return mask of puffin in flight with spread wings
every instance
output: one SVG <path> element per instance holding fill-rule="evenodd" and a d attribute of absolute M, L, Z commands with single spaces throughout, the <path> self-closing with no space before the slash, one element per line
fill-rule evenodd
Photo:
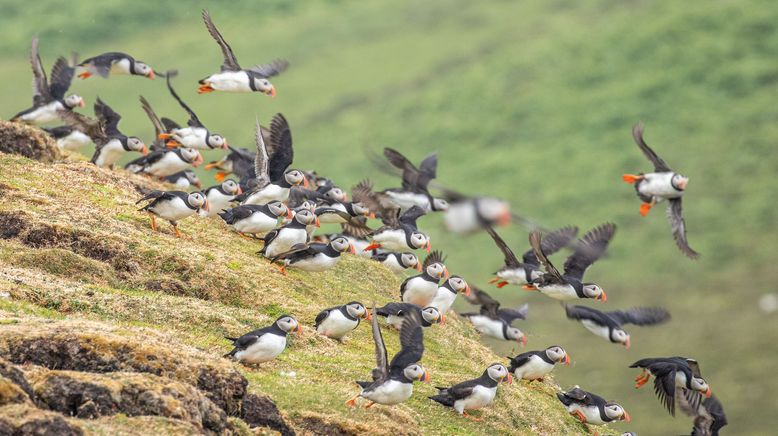
<path fill-rule="evenodd" d="M 566 313 L 568 319 L 577 320 L 590 332 L 611 342 L 624 345 L 628 350 L 631 345 L 630 335 L 621 327 L 625 324 L 632 324 L 642 326 L 655 325 L 667 322 L 671 317 L 669 312 L 662 308 L 636 307 L 624 310 L 605 312 L 584 306 L 574 306 L 564 305 Z"/>

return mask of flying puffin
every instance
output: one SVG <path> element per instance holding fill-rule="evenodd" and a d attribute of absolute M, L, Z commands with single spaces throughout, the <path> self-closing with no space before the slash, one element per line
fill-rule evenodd
<path fill-rule="evenodd" d="M 337 340 L 342 342 L 345 335 L 358 327 L 360 323 L 361 319 L 372 320 L 372 315 L 363 304 L 353 301 L 347 304 L 326 309 L 320 312 L 315 319 L 315 328 L 318 334 Z"/>
<path fill-rule="evenodd" d="M 96 145 L 96 150 L 90 162 L 102 168 L 112 168 L 119 159 L 128 151 L 141 152 L 144 156 L 148 154 L 148 148 L 139 138 L 132 136 L 128 137 L 119 131 L 118 125 L 122 117 L 113 110 L 98 97 L 94 105 L 94 112 L 97 117 L 96 120 L 69 110 L 60 110 L 59 113 L 69 126 L 76 128 L 89 136 Z"/>
<path fill-rule="evenodd" d="M 254 66 L 248 69 L 241 68 L 230 46 L 224 39 L 212 21 L 208 11 L 203 9 L 202 14 L 204 22 L 209 33 L 215 40 L 221 49 L 224 60 L 219 73 L 213 74 L 199 81 L 198 94 L 206 93 L 214 91 L 237 92 L 260 92 L 275 97 L 276 89 L 268 79 L 281 73 L 287 69 L 289 65 L 288 61 L 280 59 L 275 60 L 268 64 Z"/>
<path fill-rule="evenodd" d="M 208 188 L 203 191 L 208 201 L 210 209 L 208 215 L 210 217 L 215 217 L 225 210 L 231 208 L 231 203 L 237 195 L 241 194 L 242 191 L 239 185 L 235 180 L 228 179 L 217 185 Z"/>
<path fill-rule="evenodd" d="M 316 208 L 315 212 L 323 224 L 340 224 L 351 221 L 355 217 L 363 216 L 367 217 L 370 216 L 370 211 L 360 203 L 348 202 L 343 203 L 339 202 L 336 202 L 329 205 Z"/>
<path fill-rule="evenodd" d="M 668 358 L 647 358 L 639 360 L 631 365 L 630 368 L 641 368 L 643 372 L 635 378 L 636 383 L 635 388 L 640 388 L 650 380 L 651 376 L 655 376 L 654 385 L 656 395 L 671 415 L 675 417 L 675 404 L 677 393 L 681 394 L 686 400 L 691 408 L 697 408 L 703 397 L 710 398 L 712 394 L 708 383 L 702 378 L 697 360 L 681 357 L 670 357 Z M 680 388 L 680 393 L 675 389 Z"/>
<path fill-rule="evenodd" d="M 587 232 L 576 244 L 574 253 L 569 256 L 564 265 L 565 271 L 562 275 L 548 259 L 543 250 L 541 233 L 537 230 L 530 233 L 529 240 L 535 254 L 540 263 L 546 272 L 531 283 L 523 286 L 528 290 L 536 290 L 552 298 L 559 300 L 566 300 L 580 298 L 593 298 L 603 302 L 607 301 L 607 296 L 600 286 L 594 283 L 583 282 L 583 276 L 585 272 L 597 259 L 603 255 L 616 230 L 616 225 L 612 223 L 606 223 Z"/>
<path fill-rule="evenodd" d="M 412 250 L 424 248 L 429 253 L 431 249 L 431 243 L 429 237 L 425 234 L 419 231 L 416 224 L 417 219 L 425 214 L 420 207 L 413 207 L 399 216 L 383 216 L 382 219 L 384 225 L 370 233 L 371 239 L 371 244 L 362 250 L 369 251 L 381 248 L 385 250 L 395 251 Z"/>
<path fill-rule="evenodd" d="M 662 308 L 653 308 L 637 307 L 619 311 L 603 312 L 589 307 L 564 305 L 567 318 L 580 321 L 585 328 L 596 335 L 617 344 L 623 344 L 628 350 L 631 344 L 630 336 L 621 326 L 625 324 L 631 324 L 643 326 L 660 324 L 670 320 L 670 313 Z"/>
<path fill-rule="evenodd" d="M 388 325 L 400 330 L 406 313 L 415 312 L 419 313 L 422 327 L 427 328 L 434 324 L 445 322 L 445 314 L 441 313 L 436 307 L 421 307 L 417 305 L 409 303 L 391 302 L 382 307 L 375 309 L 375 315 L 385 317 Z"/>
<path fill-rule="evenodd" d="M 64 96 L 70 86 L 74 72 L 73 68 L 68 65 L 68 61 L 63 57 L 58 58 L 51 70 L 51 83 L 48 82 L 38 50 L 38 37 L 32 39 L 30 58 L 33 74 L 33 106 L 13 116 L 10 121 L 20 121 L 26 123 L 39 125 L 60 120 L 62 111 L 71 111 L 76 107 L 84 107 L 85 104 L 83 98 L 75 94 Z"/>
<path fill-rule="evenodd" d="M 92 142 L 91 138 L 79 130 L 67 125 L 50 128 L 44 128 L 43 130 L 56 140 L 58 147 L 63 150 L 69 150 L 74 151 L 78 150 Z"/>
<path fill-rule="evenodd" d="M 281 113 L 277 113 L 271 120 L 270 133 L 270 148 L 266 147 L 259 123 L 256 123 L 255 139 L 257 150 L 255 158 L 255 180 L 253 180 L 251 189 L 245 192 L 239 199 L 244 204 L 265 204 L 271 201 L 279 201 L 286 202 L 289 198 L 291 188 L 299 185 L 308 186 L 308 181 L 300 170 L 293 169 L 287 170 L 293 161 L 293 145 L 291 131 L 287 121 Z"/>
<path fill-rule="evenodd" d="M 402 189 L 387 189 L 377 194 L 394 204 L 402 213 L 414 206 L 418 206 L 426 213 L 437 211 L 446 211 L 449 205 L 445 199 L 432 197 L 428 189 L 429 182 L 436 178 L 437 154 L 433 153 L 423 159 L 418 168 L 399 152 L 391 148 L 384 148 L 383 154 L 392 166 L 402 171 Z"/>
<path fill-rule="evenodd" d="M 422 273 L 418 275 L 410 277 L 403 281 L 400 287 L 400 295 L 403 302 L 416 304 L 423 307 L 427 306 L 435 296 L 438 289 L 441 278 L 445 279 L 449 279 L 449 273 L 444 263 L 445 258 L 441 252 L 436 250 L 427 255 L 422 266 Z"/>
<path fill-rule="evenodd" d="M 499 302 L 497 305 L 491 304 L 482 305 L 479 313 L 461 313 L 460 315 L 470 320 L 477 332 L 496 339 L 508 341 L 515 341 L 526 347 L 527 338 L 519 329 L 512 326 L 513 322 L 518 319 L 525 320 L 528 313 L 528 303 L 516 309 L 499 308 Z M 495 301 L 490 297 L 490 301 Z"/>
<path fill-rule="evenodd" d="M 292 219 L 292 213 L 285 204 L 275 201 L 264 205 L 242 205 L 220 212 L 219 216 L 238 233 L 242 235 L 249 234 L 263 234 L 276 228 L 280 217 L 285 216 Z"/>
<path fill-rule="evenodd" d="M 682 198 L 688 183 L 688 178 L 672 170 L 645 142 L 643 138 L 644 125 L 638 122 L 632 129 L 633 137 L 636 143 L 643 153 L 654 164 L 654 172 L 648 173 L 641 173 L 637 175 L 627 174 L 623 175 L 623 180 L 627 183 L 634 184 L 637 195 L 643 202 L 640 208 L 640 214 L 645 217 L 652 207 L 663 200 L 668 200 L 667 216 L 670 222 L 674 239 L 676 244 L 683 254 L 693 259 L 697 259 L 700 255 L 689 246 L 686 236 L 686 228 L 685 221 L 682 215 Z"/>
<path fill-rule="evenodd" d="M 271 259 L 273 262 L 282 261 L 281 273 L 285 273 L 286 268 L 295 268 L 310 272 L 320 272 L 333 268 L 339 261 L 341 254 L 349 251 L 355 253 L 354 247 L 349 243 L 347 238 L 340 236 L 332 239 L 327 243 L 304 243 L 295 245 L 288 251 L 279 254 Z"/>
<path fill-rule="evenodd" d="M 222 357 L 231 357 L 238 361 L 253 364 L 257 364 L 269 361 L 275 358 L 286 348 L 287 342 L 287 334 L 291 332 L 299 333 L 303 332 L 301 326 L 295 318 L 289 315 L 283 315 L 276 320 L 271 326 L 252 331 L 237 338 L 224 337 L 233 342 L 234 348 Z"/>
<path fill-rule="evenodd" d="M 182 237 L 176 222 L 190 216 L 202 210 L 208 211 L 208 204 L 204 195 L 199 192 L 188 193 L 181 191 L 163 191 L 155 190 L 150 192 L 135 203 L 137 204 L 149 200 L 153 200 L 138 211 L 146 211 L 150 216 L 152 230 L 157 231 L 156 217 L 169 221 L 174 228 L 176 237 Z"/>
<path fill-rule="evenodd" d="M 179 104 L 189 115 L 189 120 L 186 127 L 175 127 L 159 134 L 158 138 L 164 140 L 168 140 L 167 147 L 175 147 L 179 146 L 201 149 L 215 149 L 219 148 L 228 149 L 228 142 L 223 136 L 212 132 L 206 128 L 194 112 L 177 94 L 171 84 L 171 76 L 169 73 L 166 80 L 169 91 L 174 98 Z"/>
<path fill-rule="evenodd" d="M 155 72 L 150 66 L 138 60 L 127 54 L 119 52 L 110 52 L 86 59 L 77 65 L 78 69 L 81 71 L 78 75 L 79 78 L 86 79 L 96 74 L 106 78 L 110 75 L 130 75 L 143 76 L 151 79 L 155 79 Z"/>
<path fill-rule="evenodd" d="M 510 359 L 510 365 L 509 370 L 518 380 L 543 381 L 544 377 L 551 373 L 557 363 L 562 363 L 569 366 L 571 362 L 570 356 L 562 347 L 554 345 L 549 347 L 544 350 L 524 352 Z"/>
<path fill-rule="evenodd" d="M 446 313 L 450 309 L 459 293 L 469 296 L 471 292 L 471 288 L 463 278 L 458 276 L 450 276 L 438 288 L 432 300 L 428 305 L 437 308 L 442 313 Z"/>
<path fill-rule="evenodd" d="M 306 226 L 315 222 L 318 227 L 318 220 L 314 214 L 307 210 L 303 210 L 296 214 L 290 223 L 280 228 L 268 232 L 264 237 L 264 245 L 261 251 L 258 253 L 269 259 L 273 259 L 291 249 L 296 245 L 301 244 L 306 244 L 308 241 L 308 234 L 306 230 Z"/>
<path fill-rule="evenodd" d="M 256 153 L 244 148 L 236 148 L 228 145 L 229 153 L 224 157 L 217 161 L 213 161 L 204 166 L 206 170 L 218 170 L 214 177 L 218 181 L 222 181 L 231 174 L 235 174 L 241 181 L 248 180 L 256 178 L 254 163 L 256 158 Z M 264 143 L 270 143 L 270 133 L 268 129 L 261 127 Z"/>
<path fill-rule="evenodd" d="M 696 407 L 686 400 L 685 396 L 676 394 L 676 401 L 683 412 L 689 416 L 694 417 L 694 425 L 691 436 L 718 436 L 720 429 L 727 425 L 727 419 L 722 406 L 718 399 L 714 396 L 706 398 Z"/>
<path fill-rule="evenodd" d="M 449 231 L 459 234 L 470 234 L 481 230 L 485 225 L 496 226 L 504 226 L 510 223 L 513 218 L 526 227 L 533 228 L 539 227 L 533 221 L 512 212 L 509 203 L 501 199 L 489 196 L 469 196 L 441 186 L 435 186 L 443 193 L 443 197 L 448 201 L 449 206 L 444 215 L 444 224 Z"/>
<path fill-rule="evenodd" d="M 141 173 L 150 175 L 162 179 L 166 177 L 180 172 L 190 167 L 196 167 L 202 163 L 203 159 L 199 151 L 191 148 L 179 148 L 170 150 L 157 150 L 132 161 L 125 165 L 125 169 L 134 173 Z"/>
<path fill-rule="evenodd" d="M 502 364 L 494 363 L 487 368 L 480 377 L 475 379 L 466 381 L 447 388 L 437 387 L 438 391 L 437 395 L 427 397 L 447 407 L 451 407 L 458 413 L 466 417 L 472 418 L 467 412 L 467 410 L 479 409 L 490 405 L 493 401 L 496 394 L 497 386 L 502 382 L 512 383 L 513 379 L 509 371 Z M 477 417 L 472 419 L 480 420 Z"/>
<path fill-rule="evenodd" d="M 424 351 L 423 334 L 419 313 L 415 312 L 406 313 L 400 332 L 400 339 L 401 349 L 390 362 L 376 316 L 372 320 L 372 332 L 375 345 L 376 361 L 377 365 L 372 372 L 372 381 L 356 381 L 362 390 L 356 395 L 345 402 L 350 407 L 356 406 L 356 399 L 361 397 L 371 401 L 364 408 L 371 408 L 374 404 L 389 405 L 399 404 L 410 398 L 413 392 L 413 381 L 420 381 L 429 382 L 430 374 L 419 364 Z"/>
<path fill-rule="evenodd" d="M 531 282 L 543 274 L 540 263 L 531 248 L 523 254 L 522 261 L 518 259 L 511 249 L 497 233 L 492 226 L 487 224 L 484 228 L 504 255 L 504 266 L 495 273 L 496 277 L 490 281 L 500 288 L 510 284 L 523 285 Z M 574 239 L 578 231 L 577 227 L 571 226 L 561 228 L 548 233 L 542 238 L 542 251 L 549 256 L 566 246 Z"/>
<path fill-rule="evenodd" d="M 371 246 L 370 235 L 372 234 L 373 230 L 366 225 L 367 217 L 357 217 L 346 223 L 341 224 L 341 235 L 347 237 L 352 245 L 356 248 L 358 257 L 359 256 L 370 258 L 375 254 L 382 252 L 377 250 L 365 250 L 370 244 Z M 417 258 L 418 270 L 421 271 L 420 263 Z"/>
<path fill-rule="evenodd" d="M 415 254 L 408 252 L 401 253 L 393 252 L 385 252 L 381 253 L 375 253 L 371 255 L 372 259 L 381 263 L 391 271 L 397 274 L 401 274 L 407 269 L 415 268 L 417 271 L 422 272 L 422 266 L 418 258 Z"/>
<path fill-rule="evenodd" d="M 616 403 L 611 401 L 607 401 L 601 397 L 592 393 L 582 390 L 579 386 L 575 386 L 574 388 L 565 392 L 556 393 L 558 398 L 566 408 L 569 413 L 584 423 L 596 425 L 603 425 L 615 421 L 621 421 L 630 422 L 630 416 L 623 407 Z"/>
<path fill-rule="evenodd" d="M 202 184 L 198 176 L 191 170 L 187 169 L 178 173 L 165 177 L 165 181 L 168 183 L 173 184 L 175 188 L 180 189 L 187 189 L 191 186 L 195 186 L 197 189 L 201 189 Z"/>

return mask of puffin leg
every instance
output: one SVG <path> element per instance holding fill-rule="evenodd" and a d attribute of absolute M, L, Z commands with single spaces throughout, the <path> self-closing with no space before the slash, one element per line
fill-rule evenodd
<path fill-rule="evenodd" d="M 356 405 L 356 400 L 359 398 L 360 394 L 356 394 L 356 395 L 345 402 L 346 405 L 350 407 L 355 407 Z"/>
<path fill-rule="evenodd" d="M 279 272 L 284 275 L 287 275 L 286 270 L 286 265 L 285 265 L 276 266 L 279 268 Z"/>
<path fill-rule="evenodd" d="M 490 279 L 488 283 L 493 284 L 500 282 L 500 277 L 495 276 L 494 278 Z"/>
<path fill-rule="evenodd" d="M 656 199 L 651 199 L 653 200 L 649 203 L 642 203 L 640 207 L 640 215 L 644 217 L 648 214 L 652 207 L 656 204 Z"/>
<path fill-rule="evenodd" d="M 571 415 L 572 415 L 578 419 L 581 423 L 585 423 L 587 422 L 585 417 L 581 411 L 577 410 L 571 413 Z"/>
<path fill-rule="evenodd" d="M 644 378 L 647 372 L 644 368 L 641 373 L 634 378 L 635 382 L 639 381 L 640 379 Z"/>
<path fill-rule="evenodd" d="M 646 384 L 650 379 L 650 374 L 646 374 L 645 376 L 640 379 L 636 382 L 635 387 L 636 389 L 640 388 Z"/>
<path fill-rule="evenodd" d="M 254 239 L 246 234 L 241 232 L 236 232 L 238 235 L 244 238 L 249 240 Z"/>
<path fill-rule="evenodd" d="M 371 401 L 363 408 L 368 409 L 374 406 L 376 403 L 372 401 Z"/>
<path fill-rule="evenodd" d="M 522 286 L 523 289 L 527 291 L 537 291 L 538 289 L 532 284 L 526 284 Z"/>
<path fill-rule="evenodd" d="M 178 238 L 182 238 L 183 236 L 178 227 L 176 223 L 171 222 L 171 224 L 173 227 L 175 232 L 175 236 Z"/>
<path fill-rule="evenodd" d="M 468 411 L 463 411 L 462 416 L 475 421 L 478 422 L 482 421 L 482 418 L 471 415 L 466 412 Z"/>
<path fill-rule="evenodd" d="M 496 287 L 499 289 L 503 288 L 504 287 L 509 284 L 507 281 L 500 281 L 496 283 Z"/>
<path fill-rule="evenodd" d="M 157 231 L 157 227 L 156 218 L 154 214 L 149 213 L 151 222 L 151 227 L 153 231 Z"/>

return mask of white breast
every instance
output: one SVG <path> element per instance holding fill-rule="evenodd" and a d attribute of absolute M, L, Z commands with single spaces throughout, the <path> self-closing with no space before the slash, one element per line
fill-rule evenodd
<path fill-rule="evenodd" d="M 445 314 L 450 308 L 453 304 L 458 294 L 452 292 L 446 288 L 440 286 L 437 290 L 435 295 L 431 302 L 427 305 L 435 307 L 439 310 L 441 314 Z"/>
<path fill-rule="evenodd" d="M 209 147 L 206 143 L 207 132 L 205 128 L 196 127 L 198 128 L 188 127 L 187 128 L 177 129 L 173 131 L 173 138 L 185 147 L 197 149 L 209 149 Z"/>
<path fill-rule="evenodd" d="M 513 269 L 505 269 L 497 272 L 497 277 L 511 284 L 518 285 L 522 285 L 527 283 L 526 276 L 525 272 L 523 268 L 515 268 Z"/>
<path fill-rule="evenodd" d="M 321 323 L 317 329 L 318 333 L 331 338 L 338 339 L 342 338 L 344 335 L 353 330 L 358 326 L 358 321 L 346 318 L 340 310 L 334 310 L 330 312 L 328 317 Z"/>
<path fill-rule="evenodd" d="M 342 216 L 336 213 L 328 213 L 320 215 L 319 214 L 320 224 L 338 224 L 348 222 Z"/>
<path fill-rule="evenodd" d="M 401 273 L 406 269 L 398 262 L 396 256 L 390 255 L 381 263 L 393 272 L 397 274 Z"/>
<path fill-rule="evenodd" d="M 671 183 L 674 173 L 670 172 L 664 172 L 660 173 L 650 173 L 644 174 L 644 179 L 638 184 L 638 189 L 641 194 L 649 196 L 658 197 L 661 199 L 677 198 L 683 196 L 683 191 L 678 191 L 673 188 Z"/>
<path fill-rule="evenodd" d="M 403 192 L 390 191 L 385 192 L 391 200 L 400 207 L 403 212 L 415 206 L 419 207 L 426 211 L 431 210 L 429 200 L 426 195 L 416 193 L 401 191 Z"/>
<path fill-rule="evenodd" d="M 497 339 L 505 340 L 502 321 L 492 319 L 488 317 L 480 315 L 469 316 L 471 322 L 478 332 Z"/>
<path fill-rule="evenodd" d="M 487 406 L 492 403 L 496 393 L 497 387 L 489 388 L 478 384 L 473 390 L 470 396 L 460 400 L 457 400 L 454 405 L 455 410 L 461 414 L 465 410 L 478 409 Z"/>
<path fill-rule="evenodd" d="M 406 240 L 405 231 L 398 229 L 393 229 L 389 230 L 386 230 L 379 233 L 374 236 L 374 241 L 382 245 L 382 249 L 392 251 L 400 251 L 414 248 L 408 246 Z"/>
<path fill-rule="evenodd" d="M 98 157 L 94 163 L 99 167 L 104 168 L 115 164 L 126 152 L 121 143 L 118 139 L 111 139 L 108 143 L 103 146 Z"/>
<path fill-rule="evenodd" d="M 290 264 L 288 266 L 311 272 L 318 272 L 327 270 L 333 268 L 338 262 L 341 256 L 331 257 L 319 252 L 315 257 L 303 259 Z"/>
<path fill-rule="evenodd" d="M 196 211 L 188 207 L 182 198 L 177 197 L 168 201 L 162 201 L 150 209 L 159 217 L 169 221 L 177 221 L 193 215 Z"/>
<path fill-rule="evenodd" d="M 583 414 L 588 424 L 601 425 L 605 424 L 601 417 L 598 406 L 583 406 L 577 403 L 573 403 L 567 407 L 568 412 L 573 413 L 571 412 L 579 411 Z"/>
<path fill-rule="evenodd" d="M 389 380 L 373 390 L 361 392 L 361 396 L 377 403 L 385 405 L 394 405 L 405 401 L 410 398 L 413 392 L 413 387 L 412 383 L 404 383 L 394 380 Z"/>
<path fill-rule="evenodd" d="M 438 288 L 438 283 L 427 281 L 420 277 L 414 277 L 407 282 L 405 291 L 402 296 L 403 302 L 416 304 L 425 308 L 435 296 Z"/>
<path fill-rule="evenodd" d="M 287 341 L 285 336 L 281 336 L 274 334 L 267 333 L 259 337 L 257 341 L 246 349 L 236 353 L 235 358 L 241 361 L 245 361 L 249 363 L 262 363 L 273 359 L 283 352 L 286 346 Z"/>
<path fill-rule="evenodd" d="M 216 90 L 228 92 L 253 92 L 249 84 L 249 76 L 244 72 L 240 71 L 236 72 L 232 71 L 226 71 L 211 75 L 203 81 L 205 84 L 209 85 Z"/>
<path fill-rule="evenodd" d="M 57 144 L 61 149 L 70 150 L 77 150 L 91 142 L 91 138 L 82 132 L 77 130 L 73 130 L 70 134 L 57 140 Z"/>
<path fill-rule="evenodd" d="M 275 228 L 278 223 L 278 219 L 275 217 L 271 217 L 261 212 L 255 212 L 247 218 L 238 221 L 233 224 L 233 228 L 237 231 L 243 233 L 265 233 Z"/>
<path fill-rule="evenodd" d="M 184 161 L 175 153 L 166 153 L 161 159 L 144 169 L 144 172 L 158 177 L 165 177 L 182 171 L 190 166 L 190 164 Z"/>
<path fill-rule="evenodd" d="M 287 202 L 289 195 L 289 188 L 284 188 L 278 185 L 270 184 L 261 190 L 250 195 L 244 202 L 244 204 L 257 204 L 262 205 L 274 201 Z"/>
<path fill-rule="evenodd" d="M 553 370 L 554 365 L 545 361 L 538 356 L 534 355 L 529 358 L 529 360 L 522 366 L 514 370 L 514 374 L 517 379 L 522 379 L 531 380 L 543 378 Z"/>
<path fill-rule="evenodd" d="M 223 211 L 231 208 L 231 202 L 234 196 L 230 195 L 226 195 L 217 189 L 214 189 L 208 192 L 207 198 L 209 207 L 208 217 L 218 217 L 218 214 Z"/>
<path fill-rule="evenodd" d="M 113 63 L 110 70 L 110 74 L 125 75 L 130 75 L 130 63 L 128 59 L 124 58 L 120 60 Z"/>
<path fill-rule="evenodd" d="M 455 203 L 450 205 L 444 216 L 444 222 L 449 231 L 461 234 L 464 233 L 469 233 L 478 230 L 481 226 L 477 216 L 475 205 L 472 201 L 466 201 Z"/>
<path fill-rule="evenodd" d="M 60 101 L 53 101 L 30 112 L 20 117 L 24 122 L 35 124 L 42 124 L 54 122 L 60 119 L 57 111 L 65 108 Z"/>
<path fill-rule="evenodd" d="M 274 257 L 281 253 L 288 251 L 293 245 L 304 243 L 307 241 L 307 233 L 305 229 L 289 228 L 281 228 L 276 238 L 270 243 L 265 252 L 266 257 Z"/>
<path fill-rule="evenodd" d="M 545 295 L 551 298 L 559 300 L 567 300 L 579 298 L 574 288 L 570 285 L 566 284 L 557 285 L 559 284 L 555 284 L 553 285 L 546 286 L 539 288 L 539 291 Z"/>
<path fill-rule="evenodd" d="M 585 320 L 581 320 L 581 324 L 588 330 L 594 334 L 609 341 L 610 341 L 610 332 L 608 327 L 600 325 L 590 320 L 583 319 Z"/>

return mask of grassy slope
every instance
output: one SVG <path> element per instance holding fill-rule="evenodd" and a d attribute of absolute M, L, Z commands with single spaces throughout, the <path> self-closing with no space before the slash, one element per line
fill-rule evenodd
<path fill-rule="evenodd" d="M 316 274 L 290 272 L 287 278 L 255 255 L 258 243 L 240 238 L 217 221 L 188 219 L 181 226 L 192 237 L 179 241 L 168 232 L 151 233 L 146 217 L 132 204 L 138 195 L 128 181 L 81 162 L 47 167 L 18 157 L 0 155 L 5 184 L 0 212 L 24 210 L 30 227 L 44 223 L 60 229 L 58 236 L 0 240 L 0 267 L 8 273 L 0 276 L 0 291 L 9 292 L 10 299 L 0 299 L 2 317 L 31 314 L 51 318 L 85 318 L 123 325 L 151 327 L 179 338 L 184 344 L 199 347 L 215 360 L 231 348 L 222 336 L 234 336 L 270 322 L 282 313 L 293 313 L 306 326 L 303 337 L 293 339 L 290 349 L 276 360 L 257 369 L 243 368 L 252 391 L 270 395 L 293 420 L 309 415 L 323 416 L 358 431 L 381 429 L 391 433 L 428 434 L 474 433 L 481 429 L 494 433 L 506 432 L 579 433 L 583 430 L 559 405 L 550 384 L 542 393 L 514 385 L 500 391 L 498 406 L 485 411 L 483 424 L 460 418 L 424 397 L 434 392 L 433 385 L 417 386 L 417 394 L 406 404 L 390 408 L 379 407 L 368 411 L 348 409 L 342 402 L 357 390 L 352 380 L 366 378 L 374 365 L 372 340 L 366 324 L 341 344 L 317 336 L 310 327 L 319 309 L 353 300 L 382 302 L 395 298 L 400 279 L 371 261 L 350 256 L 331 272 Z M 474 330 L 455 317 L 447 326 L 426 331 L 424 364 L 433 375 L 434 385 L 452 384 L 464 376 L 474 376 L 500 357 L 478 343 Z M 84 257 L 56 242 L 73 234 L 81 235 L 78 244 L 94 258 L 99 249 L 84 241 L 99 241 L 118 251 L 102 260 Z M 152 291 L 151 281 L 175 281 L 182 285 L 163 292 Z M 397 333 L 384 334 L 391 354 L 397 351 Z"/>
<path fill-rule="evenodd" d="M 279 98 L 217 95 L 196 98 L 193 83 L 218 65 L 218 53 L 200 25 L 196 8 L 159 10 L 157 5 L 134 9 L 129 15 L 115 3 L 105 2 L 81 11 L 91 18 L 75 29 L 56 21 L 39 26 L 35 12 L 17 9 L 17 16 L 7 14 L 0 76 L 11 85 L 0 88 L 1 101 L 28 101 L 27 41 L 33 27 L 41 27 L 45 60 L 76 47 L 85 55 L 120 47 L 158 66 L 180 68 L 179 89 L 192 102 L 204 120 L 237 144 L 249 144 L 254 114 L 265 120 L 275 111 L 285 111 L 294 127 L 299 165 L 335 174 L 347 186 L 370 172 L 360 149 L 393 145 L 418 158 L 435 148 L 441 153 L 441 181 L 464 190 L 497 192 L 549 226 L 575 223 L 584 228 L 611 219 L 621 226 L 608 258 L 590 272 L 608 289 L 610 308 L 663 303 L 673 311 L 675 322 L 655 329 L 634 329 L 632 351 L 613 348 L 561 318 L 556 304 L 536 298 L 527 330 L 532 348 L 560 342 L 577 360 L 572 370 L 558 372 L 562 384 L 578 383 L 623 402 L 635 418 L 629 429 L 666 433 L 688 431 L 688 421 L 666 416 L 649 392 L 633 393 L 626 364 L 645 355 L 689 354 L 699 358 L 738 433 L 754 432 L 778 420 L 772 413 L 752 420 L 765 406 L 748 399 L 768 398 L 776 382 L 763 379 L 763 362 L 776 359 L 775 332 L 764 327 L 774 320 L 756 310 L 756 301 L 764 291 L 773 291 L 778 274 L 773 267 L 778 249 L 773 202 L 778 110 L 773 102 L 777 84 L 773 59 L 778 55 L 778 36 L 773 25 L 778 11 L 769 1 L 719 1 L 696 5 L 675 2 L 603 1 L 574 4 L 555 2 L 472 2 L 440 0 L 417 5 L 377 2 L 368 4 L 316 3 L 292 10 L 278 10 L 276 2 L 263 9 L 241 2 L 234 11 L 210 4 L 215 19 L 244 63 L 285 55 L 295 67 L 277 81 Z M 690 194 L 685 201 L 691 244 L 704 254 L 699 263 L 682 259 L 671 242 L 661 209 L 642 221 L 632 190 L 617 179 L 622 172 L 649 168 L 630 139 L 629 126 L 640 118 L 647 123 L 647 139 L 674 166 L 691 176 Z M 78 83 L 76 90 L 91 99 L 98 93 L 125 115 L 126 131 L 146 135 L 150 127 L 135 102 L 139 92 L 147 95 L 162 114 L 180 114 L 159 83 L 121 78 L 107 82 Z M 427 220 L 437 245 L 451 253 L 451 270 L 481 284 L 500 263 L 500 256 L 484 235 L 457 240 L 448 237 Z M 114 37 L 100 18 L 120 16 L 128 23 L 147 23 L 156 30 Z M 506 238 L 522 248 L 527 237 L 522 229 L 505 230 Z M 497 294 L 517 302 L 527 297 L 508 289 Z M 479 153 L 477 169 L 467 157 L 475 150 Z"/>

